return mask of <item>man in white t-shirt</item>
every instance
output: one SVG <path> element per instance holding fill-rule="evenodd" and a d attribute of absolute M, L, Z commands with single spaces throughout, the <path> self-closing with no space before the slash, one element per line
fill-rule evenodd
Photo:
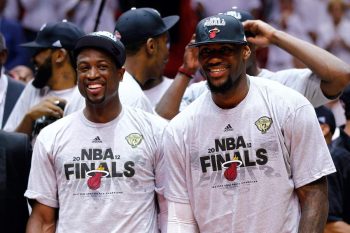
<path fill-rule="evenodd" d="M 166 177 L 165 196 L 168 202 L 168 232 L 199 232 L 203 233 L 222 232 L 322 232 L 327 218 L 327 186 L 326 175 L 335 172 L 334 166 L 324 139 L 313 107 L 307 99 L 295 91 L 276 82 L 246 75 L 246 67 L 250 52 L 244 33 L 242 24 L 236 18 L 226 15 L 218 15 L 203 19 L 197 24 L 195 45 L 199 50 L 198 58 L 201 69 L 207 80 L 210 91 L 203 94 L 169 123 L 164 136 L 164 152 L 167 170 Z M 290 35 L 274 29 L 261 21 L 248 21 L 246 26 L 257 36 L 253 40 L 264 39 L 263 35 L 282 44 L 294 39 Z"/>
<path fill-rule="evenodd" d="M 33 208 L 27 227 L 27 232 L 43 232 L 39 229 L 51 228 L 53 232 L 99 232 L 103 233 L 118 232 L 145 232 L 158 233 L 157 209 L 156 205 L 158 199 L 160 213 L 166 213 L 166 205 L 163 197 L 163 153 L 161 145 L 162 134 L 166 122 L 153 115 L 136 108 L 129 107 L 120 103 L 118 91 L 119 84 L 123 77 L 124 71 L 125 52 L 123 44 L 108 32 L 96 32 L 85 36 L 78 40 L 74 52 L 77 63 L 78 84 L 80 93 L 84 96 L 86 105 L 84 109 L 71 114 L 57 121 L 43 129 L 38 136 L 33 151 L 32 167 L 30 174 L 28 188 L 25 194 L 31 201 Z"/>
<path fill-rule="evenodd" d="M 124 85 L 131 85 L 131 82 L 139 88 L 138 92 L 142 93 L 149 102 L 148 96 L 154 98 L 150 104 L 153 111 L 155 105 L 173 80 L 171 80 L 163 76 L 164 69 L 169 59 L 169 30 L 179 21 L 179 16 L 173 15 L 162 18 L 160 14 L 156 9 L 150 8 L 142 8 L 134 9 L 134 8 L 123 13 L 118 19 L 115 26 L 115 33 L 125 45 L 126 51 L 125 74 L 124 79 L 121 83 L 121 88 Z M 136 91 L 132 92 L 125 88 L 121 90 L 121 97 L 126 98 L 130 98 Z"/>
<path fill-rule="evenodd" d="M 316 107 L 326 104 L 337 97 L 349 82 L 349 66 L 331 54 L 302 40 L 292 40 L 285 46 L 278 43 L 274 43 L 266 38 L 268 44 L 263 45 L 275 44 L 298 59 L 306 65 L 307 69 L 289 69 L 280 71 L 275 73 L 268 70 L 259 68 L 256 58 L 256 48 L 261 45 L 247 42 L 252 52 L 247 64 L 247 74 L 261 77 L 277 81 L 301 93 Z M 204 92 L 208 91 L 206 80 L 191 85 L 186 89 L 189 79 L 186 75 L 181 77 L 176 77 L 173 83 L 156 107 L 156 112 L 161 116 L 168 119 L 172 118 L 180 111 L 184 109 Z M 248 12 L 237 9 L 233 9 L 225 13 L 237 18 L 242 22 L 254 19 Z M 246 27 L 245 31 L 247 38 L 255 36 Z M 289 49 L 292 47 L 296 49 Z"/>
<path fill-rule="evenodd" d="M 66 21 L 44 24 L 38 34 L 34 41 L 21 45 L 30 49 L 33 53 L 33 60 L 36 67 L 36 72 L 34 80 L 30 81 L 26 86 L 13 109 L 4 127 L 5 131 L 15 131 L 25 133 L 34 138 L 37 134 L 46 124 L 55 120 L 63 116 L 63 104 L 70 104 L 75 95 L 78 91 L 76 84 L 76 73 L 73 66 L 72 53 L 75 43 L 85 33 L 74 24 Z M 80 106 L 76 106 L 72 111 L 79 109 Z"/>

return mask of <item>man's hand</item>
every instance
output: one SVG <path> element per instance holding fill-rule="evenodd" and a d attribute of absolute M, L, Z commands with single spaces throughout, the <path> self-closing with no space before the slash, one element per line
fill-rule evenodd
<path fill-rule="evenodd" d="M 187 70 L 194 74 L 197 70 L 199 68 L 198 55 L 198 48 L 196 47 L 190 47 L 189 45 L 195 42 L 195 34 L 193 34 L 193 35 L 190 42 L 189 43 L 185 48 L 185 51 L 183 60 L 183 64 L 182 66 Z"/>
<path fill-rule="evenodd" d="M 243 21 L 244 30 L 250 32 L 256 36 L 252 37 L 247 37 L 248 42 L 255 44 L 257 46 L 262 47 L 266 47 L 272 43 L 273 43 L 272 39 L 274 34 L 277 30 L 271 26 L 264 22 L 260 20 L 248 20 L 244 22 Z"/>
<path fill-rule="evenodd" d="M 57 105 L 60 103 L 66 103 L 66 100 L 56 97 L 51 96 L 45 99 L 36 105 L 32 107 L 28 113 L 28 114 L 33 121 L 43 116 L 51 116 L 56 118 L 60 118 L 63 117 L 63 110 Z"/>

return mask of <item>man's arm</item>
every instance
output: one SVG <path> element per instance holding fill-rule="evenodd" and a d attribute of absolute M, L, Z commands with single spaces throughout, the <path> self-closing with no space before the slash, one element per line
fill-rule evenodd
<path fill-rule="evenodd" d="M 54 233 L 56 229 L 57 209 L 44 205 L 34 200 L 33 199 L 32 208 L 32 212 L 28 220 L 26 232 L 29 233 Z"/>
<path fill-rule="evenodd" d="M 323 232 L 327 220 L 328 212 L 328 200 L 327 185 L 327 181 L 326 177 L 323 177 L 313 182 L 296 189 L 297 196 L 298 196 L 301 208 L 301 217 L 299 227 L 299 233 L 316 233 Z"/>
<path fill-rule="evenodd" d="M 277 30 L 271 26 L 259 20 L 248 20 L 243 23 L 245 29 L 256 35 L 257 36 L 247 38 L 248 41 L 262 47 L 268 46 L 269 44 L 273 44 L 279 47 L 301 61 L 321 79 L 321 88 L 324 94 L 328 97 L 333 97 L 339 95 L 349 82 L 350 80 L 350 66 L 330 53 L 308 42 L 301 40 L 282 31 Z"/>
<path fill-rule="evenodd" d="M 174 117 L 179 113 L 180 104 L 185 91 L 190 81 L 190 77 L 180 72 L 178 72 L 174 80 L 168 89 L 164 94 L 156 106 L 155 111 L 162 117 L 166 119 L 170 120 Z M 193 74 L 197 71 L 199 65 L 198 60 L 198 49 L 193 47 L 186 46 L 185 51 L 184 57 L 184 61 L 182 67 L 190 73 Z M 190 43 L 194 43 L 194 36 L 193 36 Z"/>

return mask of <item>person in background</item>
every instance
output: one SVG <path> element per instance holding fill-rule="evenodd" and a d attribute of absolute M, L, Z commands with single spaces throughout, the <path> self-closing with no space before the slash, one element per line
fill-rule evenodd
<path fill-rule="evenodd" d="M 168 34 L 169 29 L 173 27 L 180 18 L 176 15 L 169 16 L 162 18 L 157 10 L 152 8 L 134 8 L 123 13 L 116 22 L 115 28 L 115 32 L 125 46 L 126 50 L 126 61 L 125 66 L 126 70 L 122 83 L 121 81 L 120 97 L 129 99 L 129 95 L 144 95 L 149 94 L 153 103 L 157 103 L 161 95 L 154 96 L 154 91 L 163 94 L 171 83 L 171 80 L 163 76 L 164 69 L 169 57 Z M 145 95 L 145 97 L 152 113 L 154 108 Z M 123 85 L 126 85 L 130 88 L 123 88 Z M 137 30 L 142 27 L 145 30 Z"/>
<path fill-rule="evenodd" d="M 344 126 L 340 128 L 340 132 L 339 137 L 332 141 L 331 148 L 331 153 L 337 172 L 328 176 L 328 181 L 329 185 L 328 189 L 329 195 L 329 211 L 328 218 L 324 233 L 343 233 L 350 232 L 350 204 L 349 200 L 350 194 L 350 132 L 350 86 L 347 86 L 340 97 L 340 100 L 344 106 L 346 119 L 346 122 Z"/>
<path fill-rule="evenodd" d="M 12 110 L 23 90 L 25 86 L 24 84 L 18 81 L 12 79 L 12 78 L 5 74 L 4 69 L 4 65 L 6 62 L 8 53 L 5 40 L 2 34 L 0 32 L 0 129 L 2 129 L 7 121 L 8 118 Z"/>
<path fill-rule="evenodd" d="M 27 200 L 24 196 L 24 193 L 27 187 L 31 161 L 32 149 L 29 138 L 26 134 L 11 132 L 0 130 L 0 207 L 0 218 L 1 232 L 12 233 L 16 233 L 25 232 L 27 222 L 29 215 Z"/>
<path fill-rule="evenodd" d="M 24 133 L 35 138 L 40 129 L 54 120 L 63 116 L 63 109 L 66 104 L 70 104 L 75 95 L 73 94 L 79 92 L 76 85 L 77 81 L 75 68 L 72 59 L 72 51 L 77 40 L 85 33 L 74 24 L 66 21 L 60 21 L 62 22 L 44 24 L 40 31 L 39 31 L 35 40 L 22 45 L 30 49 L 33 53 L 33 60 L 36 67 L 36 71 L 34 80 L 28 83 L 18 100 L 4 128 L 7 131 L 15 131 Z M 80 106 L 70 106 L 72 112 L 80 108 Z"/>

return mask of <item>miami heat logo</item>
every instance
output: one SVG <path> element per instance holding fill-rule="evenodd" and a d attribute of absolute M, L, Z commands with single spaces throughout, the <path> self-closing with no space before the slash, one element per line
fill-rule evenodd
<path fill-rule="evenodd" d="M 237 175 L 237 168 L 241 166 L 242 164 L 242 163 L 239 159 L 238 161 L 238 157 L 233 157 L 233 159 L 222 164 L 223 168 L 225 169 L 224 176 L 227 180 L 232 181 L 234 181 L 236 179 Z"/>
<path fill-rule="evenodd" d="M 105 171 L 103 167 L 101 166 L 100 166 L 96 169 L 98 170 L 92 170 L 87 172 L 86 175 L 89 178 L 87 182 L 88 187 L 93 190 L 97 190 L 100 187 L 101 183 L 101 178 L 109 175 L 109 172 Z"/>
<path fill-rule="evenodd" d="M 216 37 L 217 33 L 218 33 L 221 31 L 216 27 L 210 30 L 209 31 L 209 38 L 212 39 Z"/>

